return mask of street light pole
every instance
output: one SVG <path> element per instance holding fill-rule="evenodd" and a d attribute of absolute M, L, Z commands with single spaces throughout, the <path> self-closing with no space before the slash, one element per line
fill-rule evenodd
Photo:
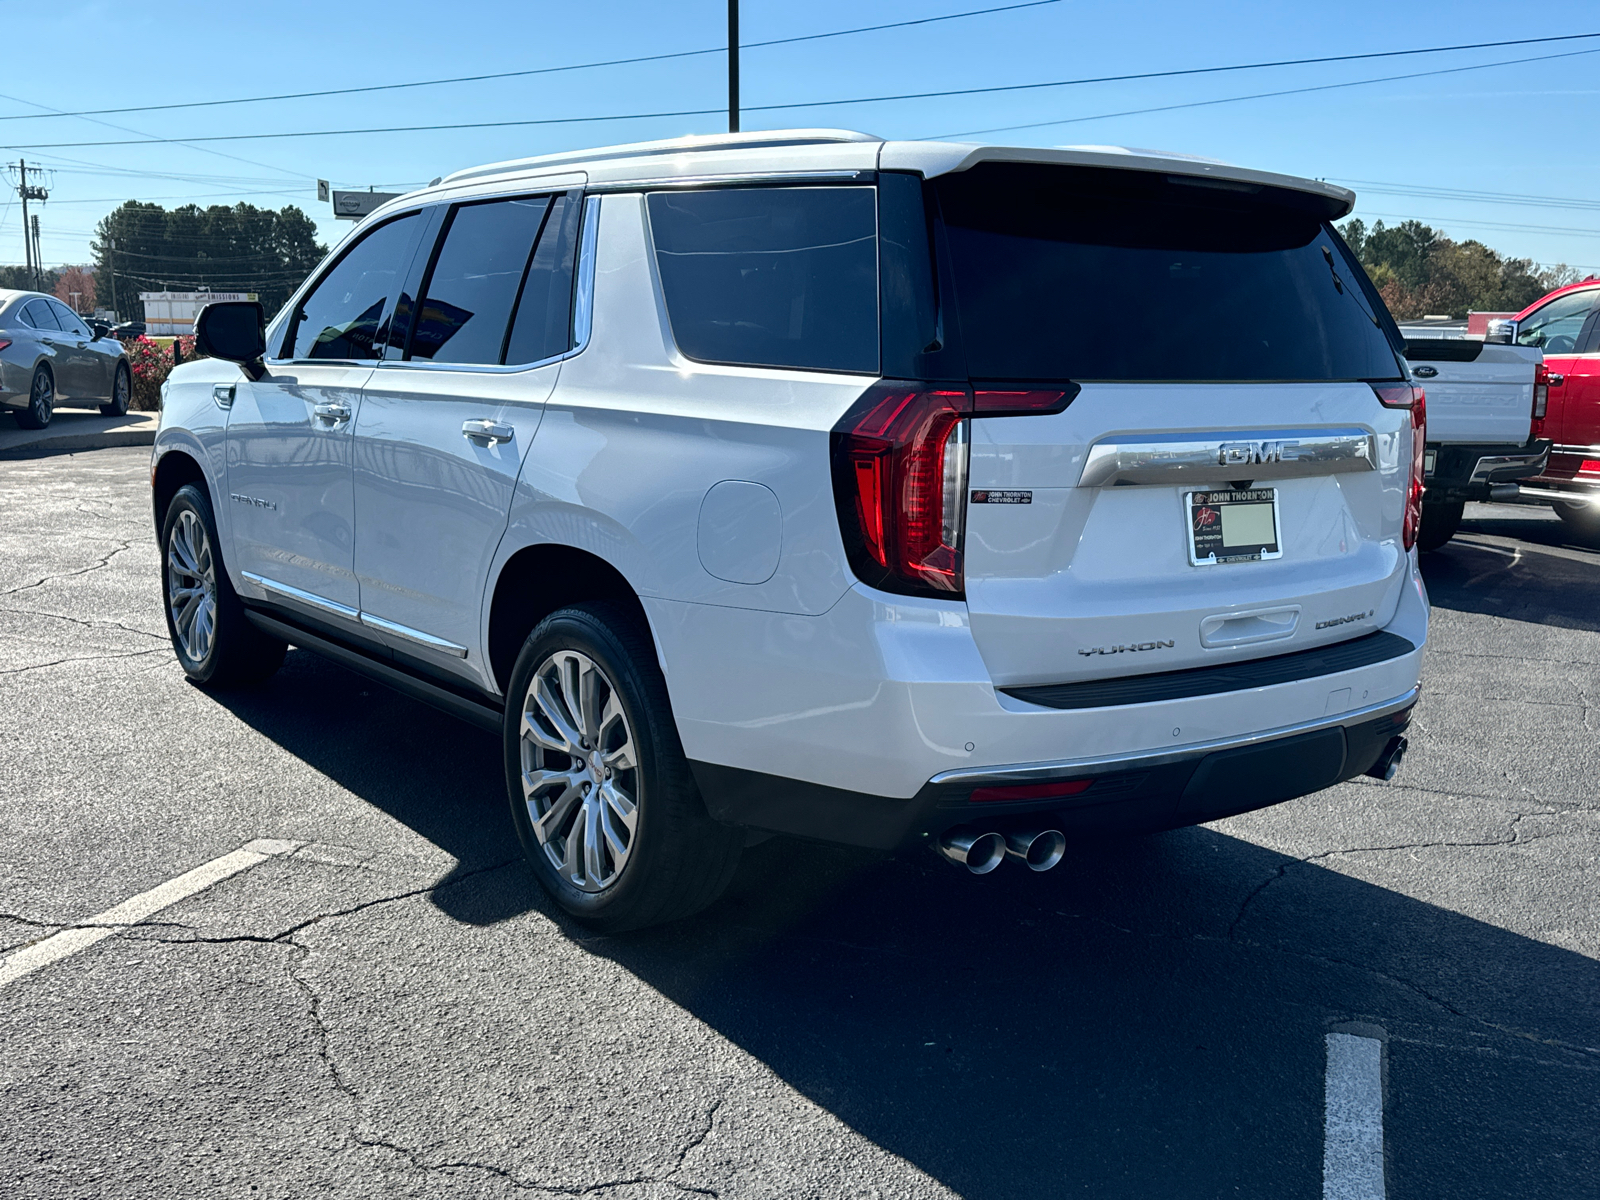
<path fill-rule="evenodd" d="M 739 0 L 729 0 L 728 11 L 728 121 L 729 132 L 736 132 L 740 131 L 739 54 Z"/>

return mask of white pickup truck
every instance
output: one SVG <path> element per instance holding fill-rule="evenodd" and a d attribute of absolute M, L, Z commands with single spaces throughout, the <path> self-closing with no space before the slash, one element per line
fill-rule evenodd
<path fill-rule="evenodd" d="M 1516 481 L 1540 475 L 1549 457 L 1551 441 L 1534 436 L 1534 419 L 1543 416 L 1548 395 L 1542 351 L 1536 346 L 1505 344 L 1466 339 L 1416 338 L 1407 333 L 1406 356 L 1426 399 L 1425 494 L 1418 548 L 1426 552 L 1443 546 L 1456 533 L 1466 501 L 1513 500 L 1519 495 Z"/>

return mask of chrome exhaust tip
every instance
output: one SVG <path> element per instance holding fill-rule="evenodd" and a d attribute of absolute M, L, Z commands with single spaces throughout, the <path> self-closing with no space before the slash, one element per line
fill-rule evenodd
<path fill-rule="evenodd" d="M 1366 771 L 1365 775 L 1385 781 L 1392 781 L 1397 775 L 1408 746 L 1408 741 L 1402 734 L 1392 738 L 1371 768 Z"/>
<path fill-rule="evenodd" d="M 1032 871 L 1041 872 L 1050 870 L 1062 860 L 1066 846 L 1066 836 L 1059 830 L 1048 829 L 1040 831 L 1013 831 L 1006 835 L 1006 854 L 1023 862 Z"/>
<path fill-rule="evenodd" d="M 949 861 L 965 867 L 973 874 L 985 874 L 994 870 L 1006 858 L 1007 846 L 1005 838 L 997 832 L 983 832 L 967 827 L 959 827 L 942 833 L 937 842 L 938 852 Z"/>

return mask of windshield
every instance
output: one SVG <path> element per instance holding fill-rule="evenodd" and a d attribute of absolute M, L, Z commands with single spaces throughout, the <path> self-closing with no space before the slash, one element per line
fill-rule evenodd
<path fill-rule="evenodd" d="M 1096 381 L 1313 381 L 1399 379 L 1402 372 L 1363 278 L 1311 197 L 1248 185 L 1139 172 L 990 162 L 936 181 L 968 370 L 973 378 Z"/>

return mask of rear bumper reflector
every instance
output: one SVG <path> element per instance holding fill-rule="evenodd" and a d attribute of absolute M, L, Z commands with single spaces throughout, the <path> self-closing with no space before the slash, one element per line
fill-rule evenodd
<path fill-rule="evenodd" d="M 1346 642 L 1308 650 L 1223 665 L 1111 679 L 1000 689 L 1007 695 L 1025 702 L 1055 709 L 1085 709 L 1160 702 L 1276 685 L 1370 666 L 1412 653 L 1417 648 L 1408 640 L 1391 632 L 1379 631 Z"/>

